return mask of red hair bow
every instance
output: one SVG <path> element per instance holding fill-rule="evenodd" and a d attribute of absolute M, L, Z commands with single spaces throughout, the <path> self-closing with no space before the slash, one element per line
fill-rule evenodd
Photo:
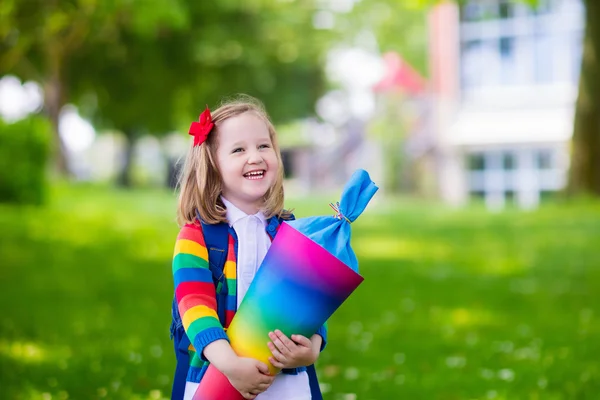
<path fill-rule="evenodd" d="M 192 122 L 189 131 L 190 135 L 194 136 L 194 141 L 193 146 L 199 146 L 207 139 L 208 135 L 214 126 L 208 105 L 205 110 L 200 114 L 199 118 L 200 122 Z"/>

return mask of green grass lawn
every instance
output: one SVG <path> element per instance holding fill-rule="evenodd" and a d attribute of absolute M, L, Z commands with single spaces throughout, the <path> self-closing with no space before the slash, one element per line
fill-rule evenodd
<path fill-rule="evenodd" d="M 600 203 L 581 203 L 577 205 L 548 205 L 535 212 L 508 211 L 492 215 L 479 208 L 455 211 L 438 206 L 407 201 L 383 202 L 378 197 L 353 227 L 353 243 L 365 281 L 331 319 L 329 343 L 318 364 L 326 400 L 406 399 L 600 399 Z M 54 188 L 50 204 L 43 208 L 0 205 L 0 305 L 0 399 L 168 399 L 175 361 L 168 332 L 172 289 L 170 266 L 173 245 L 178 229 L 174 221 L 175 195 L 160 191 L 121 191 L 89 187 Z M 326 201 L 320 202 L 297 199 L 290 202 L 298 216 L 331 213 Z"/>

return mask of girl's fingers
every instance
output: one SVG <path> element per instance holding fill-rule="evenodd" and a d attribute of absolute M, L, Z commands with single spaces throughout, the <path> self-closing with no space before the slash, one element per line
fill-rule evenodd
<path fill-rule="evenodd" d="M 293 345 L 293 341 L 292 343 L 288 338 L 283 335 L 283 340 L 282 339 L 278 334 L 274 333 L 270 333 L 269 336 L 276 348 L 283 354 L 287 354 L 291 353 L 291 349 L 292 347 L 287 345 L 287 343 L 283 341 L 285 340 L 291 345 Z"/>
<path fill-rule="evenodd" d="M 271 350 L 273 357 L 274 358 L 278 361 L 280 362 L 284 362 L 287 360 L 285 356 L 275 348 L 273 348 L 269 350 Z"/>
<path fill-rule="evenodd" d="M 279 361 L 272 357 L 270 357 L 269 360 L 271 364 L 277 368 L 285 368 L 285 365 Z"/>
<path fill-rule="evenodd" d="M 271 384 L 273 383 L 274 377 L 273 375 L 268 375 L 262 374 L 259 381 L 259 385 L 266 385 L 267 387 Z"/>
<path fill-rule="evenodd" d="M 283 355 L 272 342 L 268 342 L 268 346 L 270 351 L 271 351 L 272 355 L 280 361 L 285 361 L 285 357 Z"/>
<path fill-rule="evenodd" d="M 291 340 L 282 332 L 279 330 L 275 330 L 275 334 L 284 345 L 290 350 L 294 348 L 296 344 Z"/>
<path fill-rule="evenodd" d="M 310 339 L 302 335 L 292 335 L 292 340 L 296 343 L 302 346 L 307 347 L 312 347 L 312 343 Z"/>

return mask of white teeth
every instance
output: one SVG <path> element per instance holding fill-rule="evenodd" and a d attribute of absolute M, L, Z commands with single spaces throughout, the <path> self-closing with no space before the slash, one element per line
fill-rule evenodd
<path fill-rule="evenodd" d="M 250 179 L 255 179 L 260 178 L 264 176 L 264 171 L 252 171 L 245 174 L 243 175 L 246 177 Z"/>

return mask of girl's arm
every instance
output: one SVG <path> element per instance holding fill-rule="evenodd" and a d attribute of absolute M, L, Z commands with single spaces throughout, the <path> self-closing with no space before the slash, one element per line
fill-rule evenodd
<path fill-rule="evenodd" d="M 325 322 L 318 330 L 315 334 L 321 337 L 321 340 L 319 350 L 323 351 L 326 346 L 327 342 L 327 338 L 328 330 L 327 322 Z"/>
<path fill-rule="evenodd" d="M 204 349 L 204 355 L 210 362 L 214 366 L 226 376 L 234 388 L 238 390 L 243 395 L 245 399 L 253 399 L 257 395 L 265 391 L 272 383 L 276 376 L 270 376 L 268 366 L 256 359 L 242 357 L 238 357 L 233 350 L 228 342 L 224 340 L 217 340 L 207 345 Z"/>
<path fill-rule="evenodd" d="M 175 295 L 185 331 L 199 356 L 206 360 L 204 353 L 205 347 L 209 344 L 219 340 L 228 341 L 228 338 L 218 318 L 217 311 L 216 294 L 211 272 L 208 263 L 208 254 L 201 227 L 193 224 L 187 224 L 181 230 L 177 238 L 172 265 L 175 289 Z"/>
<path fill-rule="evenodd" d="M 268 388 L 275 377 L 268 375 L 268 368 L 265 364 L 251 358 L 241 358 L 236 355 L 230 345 L 226 334 L 218 318 L 217 312 L 216 293 L 208 261 L 208 254 L 201 227 L 193 224 L 187 224 L 181 229 L 176 242 L 173 263 L 173 272 L 175 288 L 175 295 L 185 331 L 199 356 L 203 359 L 210 362 L 227 377 L 235 388 L 243 394 L 245 398 L 251 399 Z"/>
<path fill-rule="evenodd" d="M 319 334 L 315 334 L 310 338 L 311 344 L 312 342 L 312 347 L 314 354 L 314 361 L 311 363 L 313 364 L 316 362 L 324 345 L 323 337 Z"/>
<path fill-rule="evenodd" d="M 205 356 L 210 362 L 214 366 L 229 378 L 240 379 L 244 375 L 254 375 L 254 373 L 260 373 L 256 376 L 259 381 L 270 382 L 272 377 L 268 376 L 269 372 L 268 366 L 257 360 L 249 358 L 238 357 L 226 340 L 219 340 L 213 342 L 205 347 L 204 352 Z M 267 379 L 261 379 L 259 374 L 264 374 Z M 247 363 L 253 367 L 248 369 L 244 363 Z M 247 379 L 251 381 L 252 379 Z"/>

